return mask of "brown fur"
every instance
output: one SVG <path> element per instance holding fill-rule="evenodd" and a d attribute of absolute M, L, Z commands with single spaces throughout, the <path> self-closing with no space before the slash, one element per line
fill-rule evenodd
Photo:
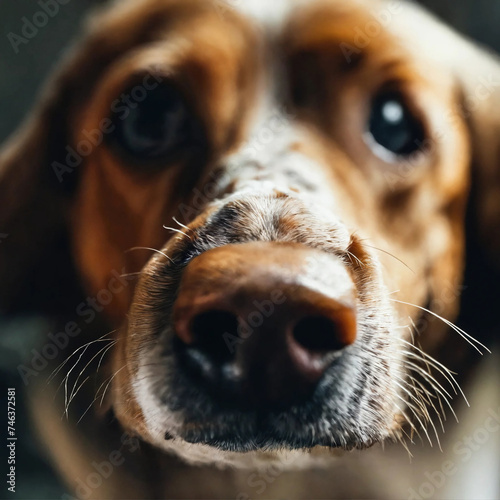
<path fill-rule="evenodd" d="M 286 185 L 293 192 L 307 192 L 331 198 L 333 216 L 343 224 L 328 231 L 304 208 L 287 212 L 288 195 L 275 188 L 268 209 L 279 215 L 280 226 L 276 241 L 297 242 L 321 250 L 334 246 L 336 254 L 354 256 L 351 272 L 362 301 L 385 301 L 385 293 L 399 290 L 397 300 L 431 308 L 446 318 L 455 318 L 459 308 L 458 293 L 465 261 L 465 215 L 472 178 L 478 179 L 480 224 L 493 250 L 497 248 L 496 228 L 500 223 L 498 196 L 500 189 L 499 151 L 500 121 L 493 108 L 500 99 L 498 90 L 459 114 L 463 101 L 476 88 L 466 59 L 461 68 L 456 61 L 429 57 L 396 29 L 384 26 L 365 48 L 355 50 L 351 61 L 347 61 L 341 45 L 357 48 L 353 28 L 366 26 L 386 3 L 315 2 L 295 11 L 283 30 L 268 39 L 260 36 L 251 22 L 230 9 L 222 13 L 209 1 L 144 0 L 123 2 L 96 16 L 82 39 L 49 84 L 32 118 L 0 155 L 0 197 L 3 201 L 0 230 L 10 236 L 0 247 L 0 302 L 5 309 L 18 308 L 28 283 L 37 283 L 37 268 L 58 266 L 52 246 L 62 233 L 68 235 L 71 256 L 86 293 L 93 296 L 108 285 L 113 272 L 142 273 L 137 286 L 130 286 L 105 308 L 106 319 L 117 332 L 109 369 L 116 374 L 110 389 L 110 404 L 123 429 L 157 445 L 132 386 L 139 373 L 143 346 L 154 342 L 152 322 L 147 308 L 159 276 L 169 265 L 161 254 L 151 256 L 148 250 L 127 251 L 133 247 L 156 248 L 173 259 L 184 251 L 185 235 L 169 235 L 162 225 L 172 226 L 172 217 L 187 225 L 186 238 L 197 237 L 221 205 L 217 198 L 241 193 L 248 180 L 276 180 L 283 165 L 271 169 L 258 161 L 245 163 L 245 175 L 225 174 L 225 159 L 239 154 L 247 143 L 260 100 L 273 78 L 266 52 L 276 51 L 285 68 L 288 120 L 300 134 L 288 150 L 312 161 L 310 187 L 304 179 Z M 102 142 L 59 184 L 50 164 L 64 159 L 64 148 L 85 139 L 83 132 L 99 128 L 113 101 L 134 82 L 139 82 L 148 74 L 177 82 L 206 130 L 208 146 L 205 157 L 189 170 L 182 160 L 155 170 L 140 169 L 120 159 Z M 402 90 L 415 114 L 422 119 L 430 145 L 410 160 L 390 163 L 373 154 L 362 137 L 372 95 L 382 86 Z M 431 353 L 461 341 L 450 338 L 447 326 L 434 323 L 419 339 L 425 351 Z M 240 233 L 262 230 L 252 216 L 261 201 L 249 200 L 238 227 Z M 195 201 L 196 192 L 211 182 L 217 184 L 218 196 L 208 195 L 200 207 Z M 396 303 L 397 317 L 418 321 L 422 311 Z M 481 54 L 477 68 L 500 76 L 496 62 Z M 175 441 L 171 448 L 186 458 L 191 452 L 184 445 Z M 399 430 L 402 415 L 394 415 L 387 433 Z M 214 452 L 209 448 L 190 460 L 197 462 Z M 444 39 L 463 44 L 455 35 L 445 34 Z M 180 206 L 194 207 L 187 218 Z M 429 20 L 429 31 L 443 29 Z M 381 411 L 388 412 L 388 402 L 380 401 Z M 380 351 L 391 343 L 384 337 Z M 343 236 L 344 226 L 349 230 L 347 241 Z M 237 460 L 231 455 L 220 462 Z"/>

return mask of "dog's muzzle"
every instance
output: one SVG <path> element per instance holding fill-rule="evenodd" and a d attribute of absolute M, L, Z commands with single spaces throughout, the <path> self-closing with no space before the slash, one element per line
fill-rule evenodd
<path fill-rule="evenodd" d="M 274 447 L 303 448 L 317 445 L 348 448 L 368 446 L 392 433 L 395 426 L 395 398 L 392 372 L 396 363 L 391 340 L 393 322 L 376 264 L 344 226 L 337 222 L 324 220 L 298 198 L 281 193 L 276 195 L 248 194 L 230 197 L 192 223 L 184 236 L 177 236 L 147 265 L 139 284 L 129 318 L 129 335 L 138 349 L 128 358 L 136 361 L 134 390 L 148 426 L 156 434 L 155 443 L 168 437 L 192 443 L 209 444 L 220 449 L 240 451 Z"/>

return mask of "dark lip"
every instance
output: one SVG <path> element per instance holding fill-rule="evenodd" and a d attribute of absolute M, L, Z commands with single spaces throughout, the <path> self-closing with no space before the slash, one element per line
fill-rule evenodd
<path fill-rule="evenodd" d="M 176 437 L 193 444 L 204 444 L 223 451 L 241 452 L 275 450 L 286 450 L 310 449 L 316 446 L 347 450 L 368 448 L 383 438 L 380 434 L 356 426 L 350 427 L 345 415 L 332 416 L 332 413 L 326 414 L 327 401 L 335 397 L 326 392 L 331 389 L 331 381 L 325 380 L 311 398 L 282 409 L 258 408 L 244 409 L 232 406 L 228 406 L 213 398 L 197 384 L 193 385 L 177 367 L 177 376 L 173 385 L 178 388 L 175 392 L 175 403 L 166 399 L 164 403 L 173 411 L 181 411 L 184 416 L 184 425 L 173 437 L 166 431 L 165 439 Z M 354 404 L 350 408 L 355 414 L 356 408 Z M 328 419 L 328 429 L 323 425 Z"/>
<path fill-rule="evenodd" d="M 228 431 L 215 431 L 211 428 L 201 428 L 193 430 L 193 429 L 181 434 L 182 439 L 187 442 L 193 444 L 201 444 L 210 446 L 223 451 L 243 452 L 256 451 L 311 449 L 316 446 L 325 446 L 331 448 L 341 448 L 341 446 L 333 440 L 325 436 L 316 436 L 313 440 L 312 436 L 308 436 L 292 437 L 291 433 L 289 437 L 274 435 L 272 429 L 261 429 L 255 432 L 250 432 L 236 436 Z M 349 449 L 355 448 L 354 443 Z"/>
<path fill-rule="evenodd" d="M 215 429 L 211 427 L 203 427 L 186 430 L 179 435 L 183 440 L 191 444 L 203 444 L 222 451 L 231 452 L 271 451 L 282 450 L 309 450 L 317 446 L 348 451 L 355 449 L 365 449 L 374 445 L 378 440 L 372 439 L 363 441 L 351 438 L 343 442 L 331 435 L 325 435 L 315 431 L 289 432 L 285 435 L 280 435 L 269 425 L 268 427 L 244 433 L 240 432 L 236 435 L 228 430 L 224 431 Z M 166 432 L 166 438 L 170 435 Z"/>
<path fill-rule="evenodd" d="M 188 434 L 182 438 L 190 444 L 203 444 L 225 452 L 232 452 L 245 453 L 253 451 L 299 450 L 308 450 L 319 445 L 333 449 L 346 449 L 350 450 L 355 448 L 354 445 L 347 448 L 341 447 L 326 439 L 322 441 L 318 440 L 312 442 L 308 440 L 292 440 L 275 439 L 271 437 L 263 435 L 258 435 L 246 438 L 235 439 L 231 436 L 222 434 L 212 437 L 194 436 Z"/>
<path fill-rule="evenodd" d="M 172 406 L 168 401 L 164 402 L 171 410 L 184 412 L 184 425 L 173 437 L 166 431 L 165 439 L 177 437 L 191 444 L 204 444 L 223 451 L 240 452 L 275 450 L 307 450 L 317 446 L 347 450 L 368 448 L 384 438 L 380 433 L 357 425 L 351 426 L 344 414 L 340 413 L 335 416 L 325 410 L 332 395 L 325 392 L 330 384 L 327 380 L 311 398 L 297 403 L 285 409 L 265 409 L 261 408 L 243 409 L 222 405 L 211 397 L 200 387 L 187 385 L 182 376 L 176 380 L 185 389 L 177 394 L 176 403 Z M 351 402 L 349 414 L 356 415 L 356 406 Z M 324 425 L 328 420 L 328 426 L 326 430 Z"/>

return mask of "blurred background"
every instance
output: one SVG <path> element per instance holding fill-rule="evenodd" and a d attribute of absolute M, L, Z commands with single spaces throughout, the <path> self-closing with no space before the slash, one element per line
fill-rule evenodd
<path fill-rule="evenodd" d="M 24 16 L 31 18 L 39 8 L 34 0 L 0 0 L 0 142 L 6 139 L 18 126 L 33 104 L 39 88 L 79 30 L 79 26 L 87 11 L 95 5 L 104 3 L 104 0 L 71 0 L 60 6 L 60 11 L 29 43 L 20 45 L 16 54 L 7 35 L 20 32 Z M 18 452 L 18 487 L 16 495 L 9 495 L 8 498 L 61 498 L 65 493 L 65 487 L 59 482 L 29 428 L 27 411 L 22 406 L 22 386 L 16 369 L 36 343 L 36 333 L 45 328 L 39 319 L 18 320 L 14 322 L 0 319 L 0 388 L 2 400 L 2 415 L 4 415 L 6 388 L 12 385 L 18 389 L 17 429 L 22 438 Z M 457 29 L 478 41 L 500 52 L 500 0 L 421 0 L 424 4 Z M 453 478 L 453 485 L 447 491 L 448 498 L 495 498 L 495 488 L 499 492 L 499 468 L 498 447 L 486 445 L 476 454 L 465 470 Z M 498 393 L 497 379 L 491 380 L 492 373 L 495 378 L 498 374 L 487 367 L 481 376 L 490 379 L 484 390 L 490 389 Z M 485 487 L 481 492 L 476 488 L 472 491 L 466 491 L 471 485 L 467 475 L 471 475 Z M 415 483 L 423 481 L 427 477 L 424 470 L 415 470 Z M 7 491 L 2 483 L 0 498 L 7 498 Z M 484 411 L 491 407 L 498 408 L 490 398 Z M 0 457 L 2 471 L 6 468 L 3 452 Z M 439 456 L 438 465 L 445 460 L 445 456 Z M 484 398 L 490 397 L 486 391 Z M 430 464 L 429 470 L 435 470 Z"/>

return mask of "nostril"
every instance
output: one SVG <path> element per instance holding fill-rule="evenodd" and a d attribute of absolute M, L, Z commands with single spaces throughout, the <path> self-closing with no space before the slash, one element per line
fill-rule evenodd
<path fill-rule="evenodd" d="M 193 340 L 193 347 L 207 355 L 213 362 L 222 363 L 232 358 L 232 351 L 226 339 L 238 336 L 238 320 L 235 315 L 226 311 L 212 310 L 198 314 L 194 317 L 191 323 L 190 328 Z"/>
<path fill-rule="evenodd" d="M 319 316 L 307 316 L 298 321 L 293 328 L 293 336 L 296 342 L 303 348 L 308 351 L 317 352 L 325 352 L 334 351 L 342 349 L 345 345 L 339 338 L 339 328 L 337 324 L 327 317 Z"/>

